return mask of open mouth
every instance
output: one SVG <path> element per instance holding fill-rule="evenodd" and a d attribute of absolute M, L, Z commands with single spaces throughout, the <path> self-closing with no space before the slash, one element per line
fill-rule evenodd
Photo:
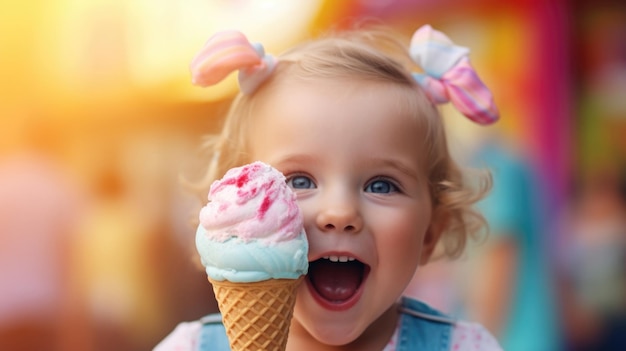
<path fill-rule="evenodd" d="M 370 268 L 365 264 L 350 256 L 328 256 L 312 262 L 310 262 L 307 282 L 314 298 L 324 307 L 333 310 L 343 310 L 352 307 L 358 300 L 362 292 L 362 286 L 369 272 Z"/>

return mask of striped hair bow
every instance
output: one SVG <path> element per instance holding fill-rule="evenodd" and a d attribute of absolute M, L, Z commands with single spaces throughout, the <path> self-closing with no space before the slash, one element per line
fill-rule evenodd
<path fill-rule="evenodd" d="M 468 59 L 469 49 L 461 46 L 456 46 L 447 36 L 428 25 L 424 25 L 415 32 L 412 38 L 410 46 L 410 55 L 413 61 L 421 67 L 425 73 L 414 73 L 413 76 L 426 93 L 432 102 L 438 104 L 450 102 L 463 114 L 474 122 L 481 124 L 490 124 L 498 120 L 499 114 L 490 91 L 479 78 Z"/>
<path fill-rule="evenodd" d="M 253 44 L 240 32 L 232 30 L 219 32 L 212 36 L 192 61 L 190 67 L 192 75 L 192 83 L 204 87 L 216 84 L 224 79 L 232 72 L 239 70 L 238 79 L 241 92 L 245 94 L 252 94 L 257 88 L 272 72 L 276 65 L 276 60 L 273 56 L 265 54 L 263 46 L 257 43 Z"/>

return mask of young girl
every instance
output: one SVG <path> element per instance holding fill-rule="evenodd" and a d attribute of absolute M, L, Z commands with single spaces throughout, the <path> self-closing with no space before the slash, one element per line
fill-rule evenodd
<path fill-rule="evenodd" d="M 467 49 L 453 44 L 446 36 L 425 25 L 415 33 L 408 50 L 388 32 L 376 29 L 346 32 L 300 45 L 276 58 L 264 53 L 260 45 L 253 45 L 239 32 L 222 32 L 211 38 L 192 64 L 194 83 L 205 86 L 217 83 L 234 70 L 239 70 L 240 93 L 234 101 L 221 134 L 210 140 L 209 145 L 214 154 L 206 184 L 221 176 L 230 168 L 257 160 L 268 163 L 284 173 L 295 192 L 302 211 L 309 243 L 309 270 L 305 283 L 299 288 L 287 350 L 481 350 L 500 350 L 493 337 L 479 325 L 451 319 L 421 303 L 401 296 L 418 266 L 427 264 L 439 242 L 443 245 L 444 253 L 453 257 L 460 254 L 470 236 L 482 227 L 484 219 L 470 207 L 484 195 L 489 185 L 488 177 L 477 187 L 470 187 L 448 152 L 444 128 L 436 104 L 450 101 L 465 115 L 478 123 L 489 124 L 499 117 L 490 94 L 469 64 Z M 219 316 L 209 316 L 199 321 L 181 324 L 154 350 L 228 350 L 228 344 Z"/>

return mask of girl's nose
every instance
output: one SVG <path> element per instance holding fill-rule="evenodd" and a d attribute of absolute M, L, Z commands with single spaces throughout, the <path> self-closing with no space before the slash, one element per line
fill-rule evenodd
<path fill-rule="evenodd" d="M 363 226 L 363 221 L 357 204 L 353 201 L 346 199 L 342 201 L 325 203 L 327 205 L 320 209 L 316 218 L 316 223 L 319 229 L 324 232 L 330 232 L 332 231 L 348 233 L 356 233 L 360 232 Z"/>

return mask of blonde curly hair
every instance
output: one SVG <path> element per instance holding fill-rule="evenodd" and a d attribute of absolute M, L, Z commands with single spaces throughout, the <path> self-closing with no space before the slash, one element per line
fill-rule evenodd
<path fill-rule="evenodd" d="M 421 70 L 411 60 L 402 39 L 387 29 L 378 27 L 374 28 L 338 31 L 319 39 L 303 43 L 278 56 L 278 65 L 270 77 L 251 95 L 238 94 L 233 100 L 220 133 L 206 137 L 203 148 L 211 160 L 204 177 L 193 185 L 193 189 L 205 198 L 211 183 L 225 174 L 228 169 L 252 162 L 248 155 L 248 120 L 253 117 L 254 106 L 258 100 L 272 93 L 272 87 L 285 79 L 313 80 L 318 79 L 347 79 L 398 84 L 416 92 L 408 107 L 423 131 L 416 139 L 421 138 L 426 156 L 424 165 L 429 182 L 434 218 L 441 221 L 442 232 L 438 256 L 457 257 L 464 251 L 469 238 L 475 237 L 487 227 L 484 217 L 472 206 L 486 195 L 491 186 L 491 177 L 488 172 L 476 173 L 477 181 L 466 177 L 449 152 L 443 120 L 437 108 L 416 83 L 411 73 Z"/>

